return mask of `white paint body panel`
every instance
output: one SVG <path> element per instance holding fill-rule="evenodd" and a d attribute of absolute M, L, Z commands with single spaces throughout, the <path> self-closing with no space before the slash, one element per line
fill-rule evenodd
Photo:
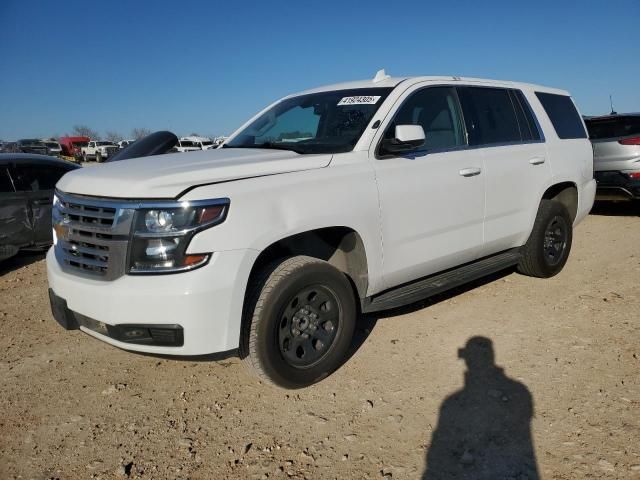
<path fill-rule="evenodd" d="M 353 82 L 302 92 L 364 87 L 394 87 L 351 152 L 332 155 L 299 155 L 293 152 L 257 149 L 215 149 L 180 155 L 163 155 L 104 164 L 99 167 L 73 171 L 63 177 L 56 188 L 66 193 L 125 199 L 168 199 L 193 200 L 229 198 L 231 202 L 225 222 L 195 235 L 188 248 L 189 253 L 215 252 L 209 264 L 192 272 L 169 275 L 125 276 L 111 282 L 87 280 L 61 271 L 51 251 L 47 257 L 49 281 L 54 292 L 66 300 L 70 309 L 105 323 L 179 323 L 184 327 L 185 343 L 183 347 L 157 347 L 120 343 L 94 333 L 103 340 L 125 349 L 164 354 L 193 355 L 229 350 L 238 347 L 242 307 L 249 274 L 259 253 L 275 242 L 298 233 L 326 227 L 343 226 L 355 230 L 363 241 L 367 260 L 369 297 L 391 287 L 527 242 L 541 197 L 547 188 L 559 182 L 571 182 L 578 188 L 579 204 L 575 221 L 576 225 L 591 209 L 595 192 L 591 146 L 588 140 L 559 140 L 533 91 L 568 94 L 564 91 L 518 83 L 444 77 L 387 78 L 373 85 L 371 81 Z M 433 85 L 482 85 L 521 89 L 533 108 L 545 137 L 545 143 L 474 148 L 383 159 L 375 158 L 376 145 L 399 105 L 413 90 Z M 461 176 L 462 169 L 480 169 L 477 175 Z M 531 164 L 529 160 L 543 157 L 544 163 Z M 370 126 L 379 121 L 378 129 Z"/>

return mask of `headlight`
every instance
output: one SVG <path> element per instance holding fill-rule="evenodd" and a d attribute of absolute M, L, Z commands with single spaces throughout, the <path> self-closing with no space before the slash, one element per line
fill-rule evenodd
<path fill-rule="evenodd" d="M 134 232 L 130 251 L 129 272 L 133 274 L 148 273 L 161 273 L 176 272 L 194 269 L 207 263 L 210 257 L 210 253 L 187 254 L 186 251 L 191 239 L 197 232 L 221 223 L 226 217 L 229 205 L 229 199 L 207 201 L 187 202 L 178 205 L 158 203 L 148 208 L 142 208 L 136 211 L 134 222 Z"/>

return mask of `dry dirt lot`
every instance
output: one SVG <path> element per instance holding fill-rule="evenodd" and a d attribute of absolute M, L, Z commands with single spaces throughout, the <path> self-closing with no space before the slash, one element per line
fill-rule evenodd
<path fill-rule="evenodd" d="M 363 318 L 352 358 L 337 372 L 313 388 L 286 392 L 258 382 L 235 357 L 216 362 L 178 360 L 138 355 L 110 347 L 78 331 L 65 332 L 50 318 L 43 256 L 22 256 L 0 266 L 0 478 L 73 479 L 100 478 L 269 478 L 396 478 L 490 478 L 535 479 L 640 478 L 640 211 L 624 206 L 603 207 L 577 228 L 571 257 L 563 273 L 550 280 L 532 279 L 510 272 L 381 318 Z M 462 352 L 470 371 L 457 353 L 471 338 L 470 347 Z M 493 472 L 478 469 L 493 460 Z M 498 368 L 491 364 L 491 343 Z"/>

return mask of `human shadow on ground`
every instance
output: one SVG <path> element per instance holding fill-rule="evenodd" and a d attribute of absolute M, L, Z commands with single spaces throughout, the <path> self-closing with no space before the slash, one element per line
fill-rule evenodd
<path fill-rule="evenodd" d="M 446 398 L 441 405 L 437 427 L 433 432 L 426 457 L 426 469 L 422 480 L 450 480 L 454 479 L 493 480 L 539 480 L 530 424 L 534 411 L 532 395 L 524 384 L 508 377 L 502 368 L 495 365 L 492 340 L 478 336 L 469 339 L 464 349 L 459 349 L 458 355 L 467 365 L 463 388 Z"/>

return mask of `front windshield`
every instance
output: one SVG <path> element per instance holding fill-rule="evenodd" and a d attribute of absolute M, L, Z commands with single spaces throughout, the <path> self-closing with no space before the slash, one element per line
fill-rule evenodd
<path fill-rule="evenodd" d="M 180 140 L 179 142 L 181 147 L 195 147 L 196 145 L 194 142 L 185 140 Z"/>
<path fill-rule="evenodd" d="M 97 141 L 96 144 L 98 146 L 107 146 L 114 145 L 111 142 L 105 141 Z"/>
<path fill-rule="evenodd" d="M 391 88 L 362 88 L 343 90 L 329 91 L 299 96 L 283 100 L 264 113 L 230 141 L 225 144 L 223 148 L 270 148 L 291 150 L 300 153 L 335 153 L 351 151 L 354 147 L 376 111 L 391 91 Z"/>

